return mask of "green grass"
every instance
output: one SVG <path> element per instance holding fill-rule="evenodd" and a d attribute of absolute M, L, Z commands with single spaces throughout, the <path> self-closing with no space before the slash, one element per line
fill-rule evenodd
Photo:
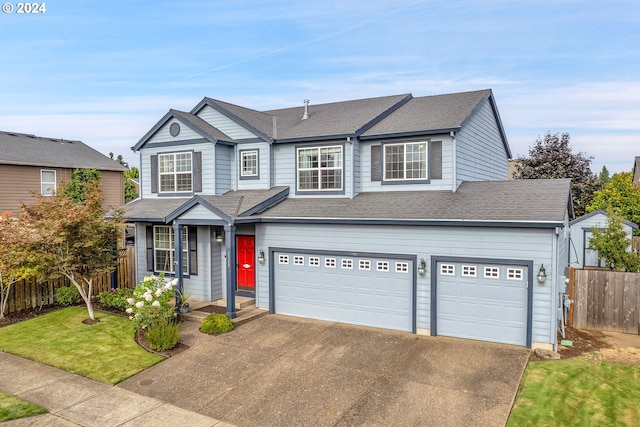
<path fill-rule="evenodd" d="M 640 419 L 640 367 L 621 365 L 596 361 L 586 356 L 562 360 L 530 362 L 525 371 L 507 426 L 637 426 Z"/>
<path fill-rule="evenodd" d="M 87 316 L 86 308 L 72 307 L 63 309 L 29 320 L 0 328 L 0 350 L 71 372 L 109 384 L 115 384 L 161 361 L 162 357 L 145 351 L 135 342 L 133 330 L 128 319 L 96 311 L 96 318 L 101 322 L 91 325 L 81 323 Z"/>
<path fill-rule="evenodd" d="M 32 416 L 47 413 L 45 409 L 39 406 L 10 395 L 0 392 L 0 422 L 18 419 Z"/>

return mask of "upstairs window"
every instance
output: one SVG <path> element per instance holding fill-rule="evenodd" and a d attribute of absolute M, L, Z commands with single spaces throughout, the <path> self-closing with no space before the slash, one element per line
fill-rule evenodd
<path fill-rule="evenodd" d="M 240 151 L 240 156 L 241 168 L 240 175 L 241 179 L 244 178 L 256 178 L 259 176 L 258 163 L 258 150 L 247 150 L 245 151 Z"/>
<path fill-rule="evenodd" d="M 384 154 L 384 181 L 405 181 L 426 180 L 428 176 L 427 173 L 427 142 L 413 142 L 409 143 L 383 144 Z"/>
<path fill-rule="evenodd" d="M 324 147 L 306 147 L 297 149 L 297 187 L 298 191 L 319 191 L 342 190 L 343 172 L 343 146 L 326 146 Z"/>
<path fill-rule="evenodd" d="M 56 170 L 41 170 L 41 195 L 46 196 L 51 196 L 55 195 L 56 191 Z"/>
<path fill-rule="evenodd" d="M 158 156 L 159 188 L 161 193 L 189 193 L 193 191 L 192 178 L 192 152 L 181 152 L 183 153 L 159 154 Z"/>

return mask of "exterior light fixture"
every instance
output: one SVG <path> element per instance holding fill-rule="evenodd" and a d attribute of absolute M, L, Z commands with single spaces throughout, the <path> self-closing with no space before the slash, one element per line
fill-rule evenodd
<path fill-rule="evenodd" d="M 546 280 L 546 271 L 543 264 L 541 264 L 541 266 L 537 275 L 537 279 L 540 285 L 544 284 Z"/>
<path fill-rule="evenodd" d="M 260 248 L 258 257 L 258 261 L 262 266 L 265 262 L 265 254 L 263 250 L 261 249 Z"/>
<path fill-rule="evenodd" d="M 216 232 L 214 236 L 216 242 L 220 245 L 222 245 L 224 241 L 224 237 L 222 233 L 220 232 Z"/>
<path fill-rule="evenodd" d="M 426 273 L 426 262 L 423 257 L 421 259 L 418 266 L 418 274 L 420 277 L 424 277 Z"/>

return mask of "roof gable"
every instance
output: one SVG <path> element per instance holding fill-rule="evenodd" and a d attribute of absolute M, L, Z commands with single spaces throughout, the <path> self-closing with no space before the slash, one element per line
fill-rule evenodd
<path fill-rule="evenodd" d="M 605 210 L 599 209 L 575 219 L 570 222 L 570 225 L 577 225 L 586 220 L 595 219 L 593 217 L 602 216 L 602 219 L 608 218 L 608 214 Z M 640 227 L 636 224 L 623 218 L 622 223 L 627 226 L 633 228 L 638 228 Z"/>
<path fill-rule="evenodd" d="M 67 140 L 54 138 L 40 137 L 34 135 L 0 131 L 0 164 L 7 164 L 65 168 L 73 169 L 78 168 L 95 168 L 99 170 L 126 171 L 127 168 L 80 141 Z"/>

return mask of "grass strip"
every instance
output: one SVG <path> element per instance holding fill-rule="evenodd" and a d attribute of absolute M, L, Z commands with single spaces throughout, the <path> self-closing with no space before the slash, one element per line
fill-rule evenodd
<path fill-rule="evenodd" d="M 0 392 L 0 422 L 19 419 L 41 414 L 48 413 L 45 409 L 39 406 L 16 397 L 2 392 Z"/>

